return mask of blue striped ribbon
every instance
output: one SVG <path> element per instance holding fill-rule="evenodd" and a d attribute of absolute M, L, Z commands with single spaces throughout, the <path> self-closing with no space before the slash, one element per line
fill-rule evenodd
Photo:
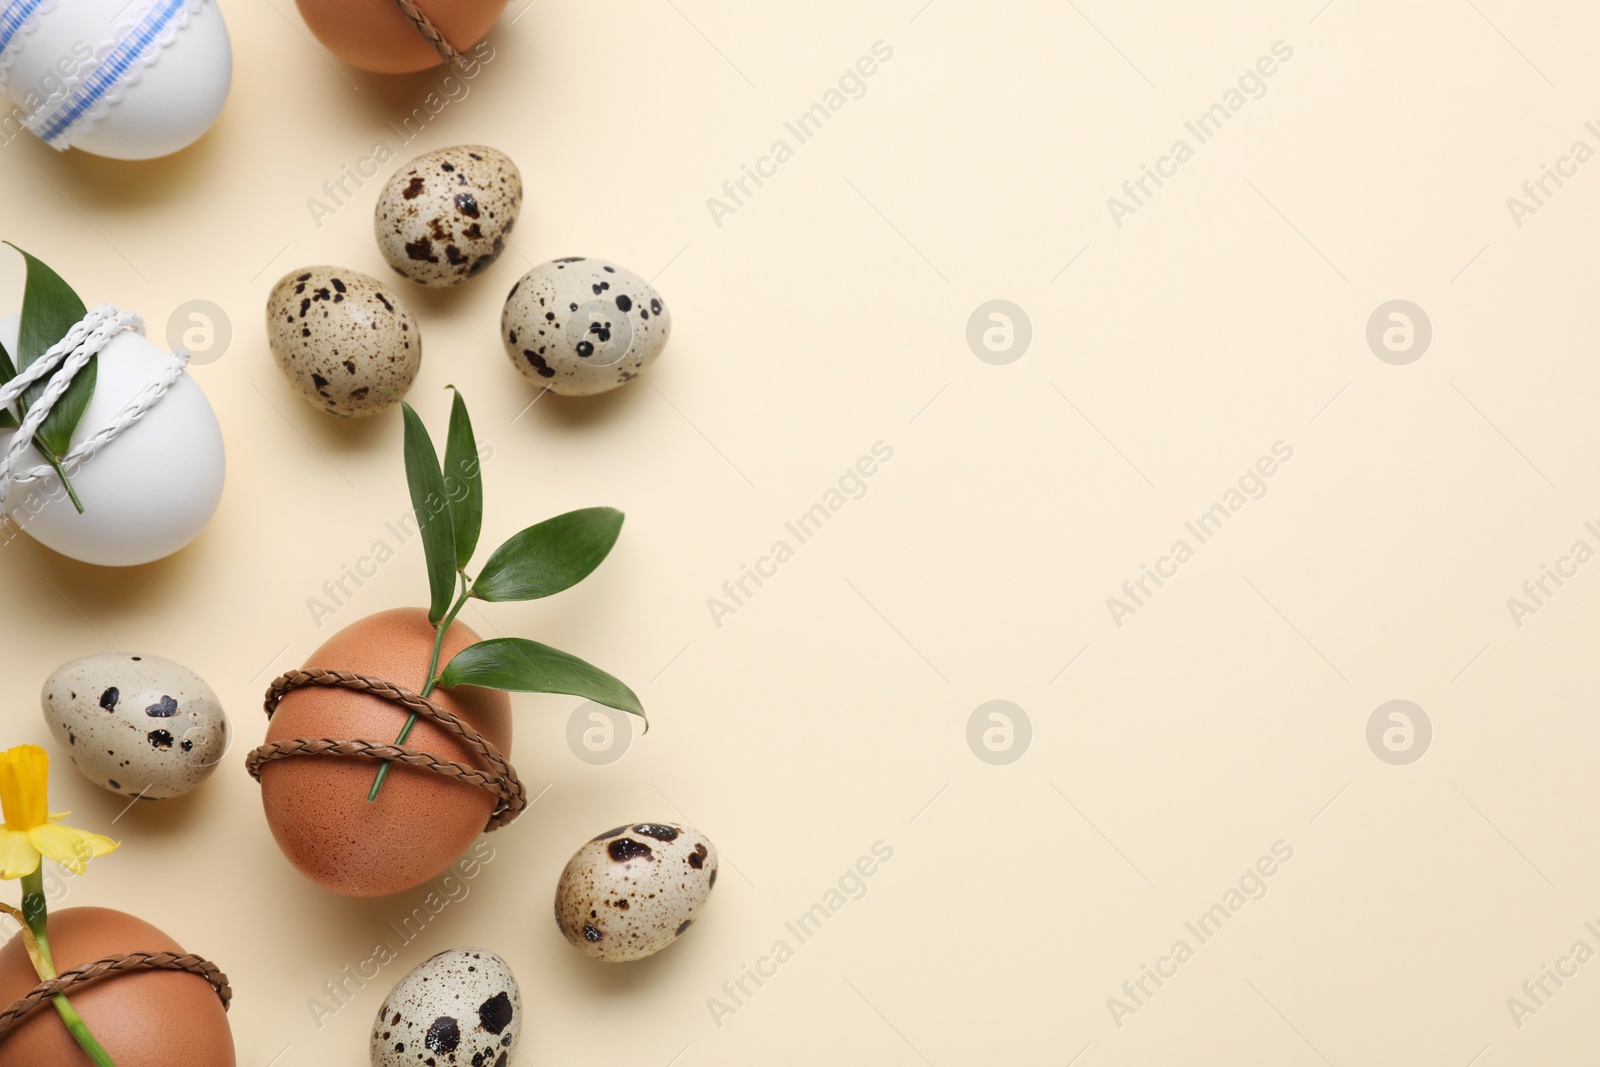
<path fill-rule="evenodd" d="M 30 17 L 44 4 L 47 0 L 16 0 L 0 12 L 0 55 L 7 50 Z"/>
<path fill-rule="evenodd" d="M 82 118 L 136 66 L 139 58 L 159 37 L 176 16 L 184 10 L 187 0 L 159 0 L 134 23 L 106 56 L 72 91 L 52 115 L 36 128 L 37 135 L 48 143 L 57 140 Z"/>

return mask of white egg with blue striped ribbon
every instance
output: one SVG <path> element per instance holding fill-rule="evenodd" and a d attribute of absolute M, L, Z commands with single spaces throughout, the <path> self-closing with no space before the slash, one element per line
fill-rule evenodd
<path fill-rule="evenodd" d="M 225 103 L 231 81 L 232 57 L 228 32 L 214 0 L 0 0 L 0 88 L 9 103 L 0 113 L 0 143 L 8 143 L 27 130 L 57 150 L 73 148 L 105 157 L 135 160 L 166 156 L 194 143 L 214 124 Z"/>

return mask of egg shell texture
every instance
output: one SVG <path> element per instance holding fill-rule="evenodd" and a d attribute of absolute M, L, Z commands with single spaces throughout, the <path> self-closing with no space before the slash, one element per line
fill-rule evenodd
<path fill-rule="evenodd" d="M 660 354 L 670 336 L 671 315 L 659 294 L 636 273 L 599 259 L 572 257 L 540 264 L 525 274 L 510 291 L 502 313 L 502 338 L 508 356 L 523 375 L 537 385 L 563 395 L 590 395 L 613 389 L 630 381 Z"/>
<path fill-rule="evenodd" d="M 372 1067 L 506 1067 L 522 1030 L 523 1010 L 519 987 L 509 966 L 497 955 L 480 949 L 464 948 L 443 952 L 424 962 L 397 983 L 380 1008 L 374 1024 L 371 1042 Z"/>
<path fill-rule="evenodd" d="M 375 236 L 384 257 L 396 272 L 414 282 L 433 287 L 456 286 L 483 272 L 500 256 L 517 219 L 524 192 L 520 172 L 509 157 L 488 146 L 468 145 L 441 149 L 419 156 L 393 174 L 378 197 L 374 215 Z"/>
<path fill-rule="evenodd" d="M 675 942 L 698 917 L 717 879 L 718 855 L 709 840 L 695 830 L 673 824 L 647 822 L 618 827 L 601 834 L 580 848 L 566 865 L 558 885 L 555 906 L 557 922 L 568 941 L 588 955 L 607 962 L 623 962 L 648 956 Z"/>
<path fill-rule="evenodd" d="M 186 972 L 138 971 L 111 976 L 73 989 L 69 999 L 119 1067 L 236 1067 L 235 1053 L 228 1019 L 218 995 L 206 979 Z M 141 952 L 185 952 L 179 944 L 151 924 L 119 911 L 90 907 L 52 910 L 47 923 L 53 958 L 59 970 L 81 966 L 107 956 Z M 56 1012 L 47 1004 L 26 1016 L 0 1042 L 0 1064 L 10 1067 L 88 1067 L 90 1061 L 66 1030 Z M 29 993 L 39 982 L 19 935 L 0 948 L 0 1004 L 9 1004 Z"/>
<path fill-rule="evenodd" d="M 392 0 L 295 0 L 301 14 L 313 34 L 342 60 L 361 69 L 377 73 L 410 73 L 440 66 L 443 61 L 437 52 Z M 443 35 L 458 50 L 484 62 L 493 58 L 493 51 L 473 48 L 488 32 L 505 7 L 508 0 L 417 0 L 418 5 Z"/>
<path fill-rule="evenodd" d="M 14 523 L 40 543 L 73 559 L 104 566 L 130 566 L 151 562 L 178 551 L 199 535 L 218 507 L 224 487 L 225 453 L 220 426 L 209 401 L 191 374 L 185 372 L 158 403 L 70 476 L 86 510 L 78 513 L 53 472 L 40 481 L 14 485 L 5 508 Z M 142 335 L 127 330 L 114 336 L 98 358 L 96 388 L 71 438 L 74 447 L 110 424 L 129 400 L 161 375 L 173 357 Z M 19 318 L 0 320 L 0 344 L 15 354 Z M 23 453 L 23 465 L 37 465 L 39 457 L 32 450 Z M 0 431 L 0 450 L 8 446 L 14 431 Z"/>
<path fill-rule="evenodd" d="M 386 409 L 409 390 L 419 369 L 422 352 L 420 332 L 407 306 L 396 293 L 369 275 L 339 267 L 313 266 L 290 272 L 269 293 L 266 315 L 269 343 L 277 363 L 296 391 L 310 404 L 334 415 L 362 418 Z"/>
<path fill-rule="evenodd" d="M 41 699 L 45 719 L 74 766 L 92 782 L 112 792 L 148 800 L 170 798 L 190 791 L 213 772 L 228 748 L 228 720 L 214 691 L 197 674 L 182 665 L 158 656 L 105 653 L 74 660 L 56 669 L 44 684 Z"/>
<path fill-rule="evenodd" d="M 262 800 L 270 828 L 283 854 L 306 876 L 334 892 L 357 897 L 384 896 L 413 888 L 444 872 L 481 834 L 495 806 L 494 794 L 414 766 L 395 764 L 376 803 L 366 799 L 380 762 L 362 757 L 304 756 L 275 760 L 262 767 Z M 434 632 L 423 609 L 401 608 L 374 614 L 341 630 L 309 656 L 305 666 L 356 671 L 419 692 L 424 683 Z M 341 688 L 306 687 L 290 691 L 277 706 L 265 739 L 324 738 L 394 741 L 408 714 L 402 706 L 372 695 Z M 509 758 L 512 738 L 511 702 L 504 692 L 465 686 L 433 691 L 432 700 L 473 727 Z M 420 718 L 405 745 L 475 767 L 483 762 L 456 738 L 426 718 Z M 440 664 L 480 638 L 459 620 L 445 634 Z"/>

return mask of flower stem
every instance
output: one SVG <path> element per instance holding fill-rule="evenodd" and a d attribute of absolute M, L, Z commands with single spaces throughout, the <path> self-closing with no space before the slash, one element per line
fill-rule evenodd
<path fill-rule="evenodd" d="M 420 694 L 424 699 L 431 694 L 438 680 L 437 674 L 444 636 L 469 598 L 470 583 L 466 574 L 461 572 L 461 593 L 436 628 L 435 637 L 423 687 Z M 392 760 L 384 760 L 379 767 L 367 799 L 374 803 L 392 767 Z M 412 712 L 408 716 L 394 743 L 399 746 L 405 742 L 418 721 L 418 713 Z"/>
<path fill-rule="evenodd" d="M 53 1004 L 72 1036 L 97 1067 L 116 1067 L 115 1063 L 89 1030 L 86 1023 L 72 1006 L 64 994 L 58 994 L 52 998 Z"/>
<path fill-rule="evenodd" d="M 38 967 L 40 980 L 47 981 L 56 977 L 57 973 L 50 950 L 47 928 L 47 900 L 43 892 L 42 865 L 32 873 L 22 877 L 23 899 L 23 913 L 40 951 L 42 966 Z M 116 1067 L 114 1062 L 91 1033 L 86 1023 L 64 994 L 56 994 L 52 999 L 52 1003 L 69 1032 L 97 1067 Z"/>

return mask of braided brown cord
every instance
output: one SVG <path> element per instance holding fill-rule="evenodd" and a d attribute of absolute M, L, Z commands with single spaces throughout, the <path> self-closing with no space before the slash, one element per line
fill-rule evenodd
<path fill-rule="evenodd" d="M 350 671 L 313 668 L 290 671 L 272 682 L 263 703 L 269 720 L 283 697 L 294 689 L 308 686 L 337 687 L 370 694 L 401 706 L 429 720 L 457 738 L 489 766 L 489 771 L 396 744 L 346 739 L 287 739 L 262 745 L 249 754 L 246 765 L 250 775 L 259 781 L 262 766 L 274 760 L 302 756 L 349 756 L 397 762 L 421 768 L 496 794 L 497 804 L 485 829 L 492 832 L 514 820 L 527 806 L 526 788 L 505 756 L 477 731 L 429 698 L 389 682 Z"/>
<path fill-rule="evenodd" d="M 207 980 L 217 993 L 226 1012 L 231 1002 L 232 991 L 225 974 L 209 961 L 192 954 L 138 952 L 133 954 L 107 956 L 93 963 L 70 969 L 53 979 L 42 982 L 24 997 L 14 1002 L 0 1013 L 0 1039 L 4 1038 L 9 1030 L 35 1009 L 59 993 L 69 992 L 74 988 L 105 977 L 144 971 L 180 971 L 194 974 Z"/>
<path fill-rule="evenodd" d="M 418 31 L 432 46 L 450 68 L 456 72 L 464 74 L 466 66 L 465 56 L 453 47 L 424 11 L 412 0 L 394 0 L 402 13 L 411 21 Z"/>

